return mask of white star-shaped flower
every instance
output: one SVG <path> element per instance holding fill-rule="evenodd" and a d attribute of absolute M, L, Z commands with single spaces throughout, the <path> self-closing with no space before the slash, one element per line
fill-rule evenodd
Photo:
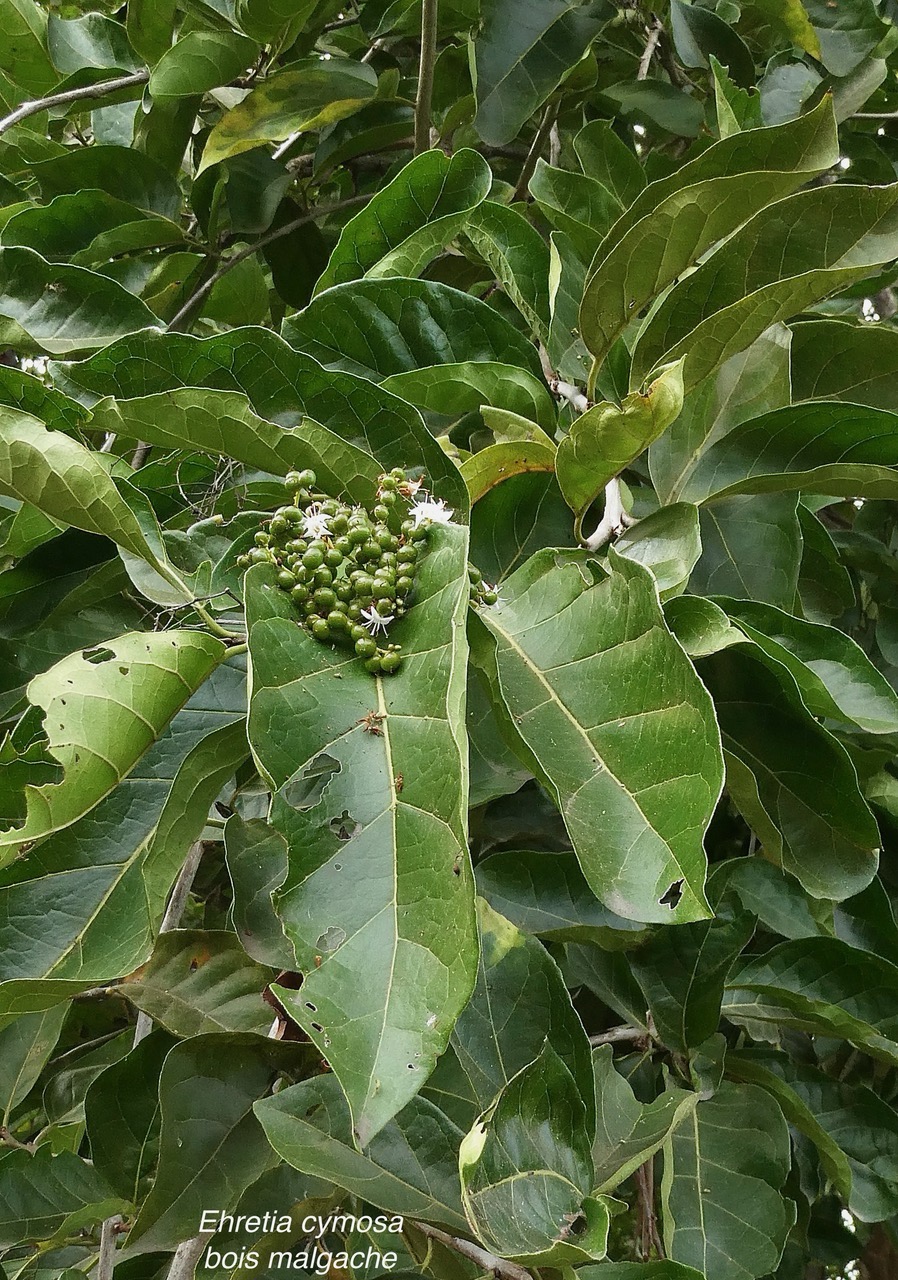
<path fill-rule="evenodd" d="M 373 605 L 368 608 L 361 611 L 361 618 L 366 629 L 373 635 L 380 631 L 386 632 L 389 626 L 394 620 L 394 615 L 381 615 Z"/>
<path fill-rule="evenodd" d="M 455 512 L 443 500 L 427 496 L 415 502 L 409 512 L 416 528 L 426 521 L 435 524 L 449 525 Z"/>
<path fill-rule="evenodd" d="M 318 504 L 312 504 L 307 510 L 303 517 L 303 536 L 309 539 L 321 538 L 329 535 L 331 517 L 322 512 Z"/>
<path fill-rule="evenodd" d="M 499 590 L 497 585 L 491 585 L 484 580 L 482 583 L 482 590 L 486 593 L 496 593 L 496 600 L 489 605 L 484 602 L 485 607 L 494 609 L 502 606 L 505 602 L 499 594 Z"/>

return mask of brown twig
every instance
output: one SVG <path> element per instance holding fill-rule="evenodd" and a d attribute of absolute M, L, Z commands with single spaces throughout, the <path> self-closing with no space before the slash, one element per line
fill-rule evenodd
<path fill-rule="evenodd" d="M 589 1037 L 590 1045 L 597 1046 L 608 1044 L 645 1041 L 650 1037 L 645 1029 L 622 1025 Z"/>
<path fill-rule="evenodd" d="M 637 1192 L 638 1247 L 643 1261 L 648 1261 L 654 1256 L 660 1259 L 664 1257 L 663 1246 L 658 1228 L 655 1206 L 654 1158 L 651 1158 L 636 1170 L 635 1177 Z"/>
<path fill-rule="evenodd" d="M 513 197 L 514 201 L 526 199 L 529 187 L 529 183 L 544 147 L 551 134 L 551 130 L 556 118 L 557 108 L 551 104 L 545 108 L 543 116 L 524 163 Z"/>
<path fill-rule="evenodd" d="M 414 1226 L 426 1236 L 442 1244 L 474 1262 L 484 1271 L 500 1280 L 533 1280 L 531 1272 L 514 1262 L 500 1258 L 477 1245 L 460 1237 L 455 1237 L 429 1224 L 421 1222 L 414 1222 Z"/>
<path fill-rule="evenodd" d="M 659 43 L 663 30 L 662 24 L 658 18 L 654 17 L 652 23 L 647 29 L 647 41 L 638 66 L 636 77 L 637 81 L 644 81 L 647 77 L 651 62 Z"/>
<path fill-rule="evenodd" d="M 43 98 L 24 102 L 0 121 L 0 135 L 23 120 L 42 111 L 80 101 L 106 96 L 119 90 L 146 83 L 149 79 L 149 71 L 140 71 L 129 75 L 49 95 Z"/>

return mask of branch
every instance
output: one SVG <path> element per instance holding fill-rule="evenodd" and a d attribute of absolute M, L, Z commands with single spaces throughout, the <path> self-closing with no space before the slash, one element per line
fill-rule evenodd
<path fill-rule="evenodd" d="M 122 1225 L 122 1218 L 118 1215 L 113 1215 L 102 1222 L 100 1245 L 96 1272 L 93 1280 L 112 1280 L 116 1254 L 116 1237 Z"/>
<path fill-rule="evenodd" d="M 197 841 L 191 846 L 174 886 L 159 930 L 160 934 L 166 933 L 178 927 L 203 855 L 203 841 Z M 152 1031 L 153 1025 L 152 1019 L 142 1011 L 139 1011 L 133 1041 L 135 1047 Z"/>
<path fill-rule="evenodd" d="M 422 9 L 420 56 L 418 83 L 415 111 L 414 154 L 418 155 L 430 148 L 431 110 L 437 38 L 438 0 L 423 0 Z"/>
<path fill-rule="evenodd" d="M 425 1223 L 416 1221 L 413 1225 L 425 1235 L 473 1261 L 487 1273 L 499 1280 L 533 1280 L 531 1272 L 518 1264 L 492 1254 L 477 1245 L 462 1238 L 452 1236 L 438 1228 Z"/>
<path fill-rule="evenodd" d="M 547 140 L 551 134 L 551 130 L 556 118 L 556 108 L 550 104 L 545 111 L 524 163 L 513 197 L 513 201 L 526 199 L 529 188 L 529 182 Z"/>
<path fill-rule="evenodd" d="M 567 400 L 578 413 L 582 413 L 591 407 L 592 401 L 575 385 L 554 377 L 549 380 L 550 389 L 556 395 Z"/>
<path fill-rule="evenodd" d="M 213 1238 L 214 1232 L 203 1232 L 190 1239 L 181 1243 L 176 1250 L 169 1269 L 167 1280 L 192 1280 L 197 1265 L 209 1240 Z"/>
<path fill-rule="evenodd" d="M 637 81 L 646 80 L 651 62 L 661 38 L 663 27 L 659 19 L 655 17 L 651 25 L 647 30 L 648 37 L 638 68 L 636 77 Z"/>
<path fill-rule="evenodd" d="M 224 262 L 195 292 L 180 309 L 167 325 L 167 331 L 177 331 L 186 320 L 190 318 L 197 305 L 209 294 L 216 283 L 244 260 L 275 241 L 291 233 L 302 226 L 329 214 L 360 203 L 367 202 L 371 197 L 367 194 L 354 196 L 327 206 L 322 206 L 266 234 L 249 246 Z"/>
<path fill-rule="evenodd" d="M 589 1037 L 590 1045 L 595 1046 L 626 1042 L 636 1042 L 643 1041 L 649 1038 L 649 1034 L 645 1029 L 637 1028 L 627 1025 L 622 1025 Z"/>
<path fill-rule="evenodd" d="M 602 519 L 592 535 L 585 540 L 585 546 L 591 550 L 598 550 L 613 538 L 618 536 L 635 522 L 624 510 L 621 498 L 619 478 L 613 478 L 605 487 L 605 509 Z"/>
<path fill-rule="evenodd" d="M 65 91 L 23 103 L 7 116 L 0 120 L 0 135 L 25 119 L 51 108 L 104 96 L 137 85 L 146 83 L 149 79 L 149 71 L 142 71 L 95 84 Z"/>

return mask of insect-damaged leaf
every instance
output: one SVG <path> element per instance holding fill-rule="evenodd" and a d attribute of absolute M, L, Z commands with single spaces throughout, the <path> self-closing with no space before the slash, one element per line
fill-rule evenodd
<path fill-rule="evenodd" d="M 717 727 L 707 694 L 682 650 L 665 627 L 652 575 L 640 565 L 610 553 L 612 572 L 605 576 L 587 552 L 539 551 L 503 584 L 499 608 L 481 610 L 473 628 L 474 658 L 488 679 L 495 706 L 519 740 L 527 759 L 556 799 L 587 880 L 597 896 L 619 915 L 646 922 L 679 923 L 708 916 L 704 887 L 706 863 L 701 839 L 721 790 L 722 764 Z"/>
<path fill-rule="evenodd" d="M 466 849 L 467 747 L 464 724 L 464 619 L 468 594 L 466 531 L 456 526 L 435 526 L 419 572 L 416 603 L 390 633 L 403 645 L 404 663 L 398 675 L 375 679 L 355 656 L 321 646 L 297 626 L 293 607 L 264 568 L 248 573 L 247 594 L 253 693 L 249 723 L 255 757 L 277 791 L 270 819 L 290 843 L 289 876 L 276 895 L 277 906 L 305 977 L 300 993 L 278 990 L 280 999 L 329 1061 L 350 1100 L 356 1142 L 363 1148 L 423 1085 L 473 987 L 477 956 L 472 877 Z"/>

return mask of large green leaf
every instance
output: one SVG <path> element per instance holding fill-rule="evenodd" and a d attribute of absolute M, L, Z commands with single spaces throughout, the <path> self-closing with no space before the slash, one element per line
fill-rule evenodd
<path fill-rule="evenodd" d="M 474 658 L 486 673 L 495 699 L 558 803 L 588 883 L 599 898 L 616 913 L 634 920 L 680 923 L 705 917 L 703 833 L 720 793 L 722 767 L 716 727 L 708 698 L 684 654 L 665 627 L 651 574 L 640 565 L 611 553 L 612 572 L 605 577 L 587 553 L 540 552 L 503 584 L 501 606 L 479 612 Z M 690 768 L 684 774 L 686 744 Z"/>
<path fill-rule="evenodd" d="M 558 448 L 556 471 L 562 493 L 579 518 L 608 483 L 665 431 L 677 417 L 683 405 L 683 366 L 680 362 L 661 371 L 644 393 L 635 392 L 626 397 L 621 406 L 605 402 L 591 407 L 578 417 Z"/>
<path fill-rule="evenodd" d="M 788 1127 L 776 1102 L 757 1086 L 725 1084 L 713 1098 L 699 1101 L 690 1122 L 677 1127 L 666 1144 L 662 1196 L 665 1246 L 669 1256 L 719 1280 L 754 1280 L 775 1270 L 795 1216 L 795 1204 L 781 1193 L 791 1165 Z"/>
<path fill-rule="evenodd" d="M 234 927 L 247 954 L 260 964 L 271 965 L 281 970 L 295 968 L 295 956 L 271 901 L 271 893 L 282 884 L 287 874 L 287 845 L 281 834 L 260 820 L 245 822 L 235 813 L 228 821 L 225 830 L 226 859 L 233 890 L 231 911 Z"/>
<path fill-rule="evenodd" d="M 264 43 L 272 42 L 286 33 L 291 33 L 285 42 L 288 47 L 294 38 L 293 34 L 300 31 L 316 8 L 316 0 L 236 0 L 235 14 L 238 23 L 247 34 Z"/>
<path fill-rule="evenodd" d="M 530 325 L 538 331 L 547 329 L 549 321 L 549 255 L 548 246 L 532 224 L 514 208 L 487 199 L 473 211 L 465 226 L 465 234 Z"/>
<path fill-rule="evenodd" d="M 178 185 L 174 178 L 160 163 L 141 151 L 118 145 L 94 145 L 89 147 L 75 147 L 33 166 L 43 200 L 47 201 L 61 194 L 90 190 L 100 190 L 137 208 L 176 220 L 183 204 Z"/>
<path fill-rule="evenodd" d="M 166 1057 L 159 1080 L 159 1099 L 162 1124 L 157 1177 L 128 1236 L 127 1249 L 130 1257 L 160 1249 L 172 1249 L 196 1232 L 202 1210 L 212 1205 L 223 1210 L 232 1209 L 243 1190 L 278 1160 L 252 1110 L 255 1102 L 268 1093 L 280 1070 L 291 1065 L 301 1066 L 306 1053 L 301 1046 L 281 1044 L 257 1036 L 196 1036 L 175 1046 Z"/>
<path fill-rule="evenodd" d="M 366 380 L 338 370 L 325 370 L 314 358 L 294 350 L 269 330 L 243 327 L 205 340 L 175 333 L 157 334 L 149 332 L 129 336 L 80 363 L 54 365 L 57 383 L 89 404 L 111 393 L 123 400 L 146 397 L 181 388 L 204 387 L 245 393 L 255 414 L 284 427 L 296 427 L 306 416 L 356 447 L 369 451 L 385 470 L 393 466 L 422 467 L 431 483 L 450 504 L 465 509 L 465 490 L 457 469 L 428 433 L 416 409 Z"/>
<path fill-rule="evenodd" d="M 591 266 L 581 307 L 580 326 L 586 345 L 601 359 L 625 327 L 643 307 L 689 268 L 717 241 L 730 234 L 751 215 L 792 192 L 815 175 L 829 168 L 838 158 L 836 130 L 831 104 L 824 100 L 816 110 L 788 124 L 737 134 L 717 143 L 671 175 L 649 185 L 622 216 L 599 249 Z"/>
<path fill-rule="evenodd" d="M 685 381 L 689 388 L 716 370 L 727 358 L 751 344 L 769 325 L 789 317 L 817 300 L 871 274 L 880 265 L 898 256 L 898 184 L 884 187 L 830 186 L 807 189 L 763 209 L 726 243 L 725 255 L 730 268 L 723 273 L 714 254 L 672 289 L 647 320 L 633 353 L 632 386 L 640 385 L 656 365 L 686 356 Z M 784 238 L 784 223 L 790 231 Z"/>
<path fill-rule="evenodd" d="M 2 0 L 0 7 L 0 21 L 4 36 L 0 50 L 0 70 L 3 74 L 28 93 L 38 96 L 46 92 L 56 84 L 58 77 L 49 57 L 47 46 L 47 15 L 34 0 Z"/>
<path fill-rule="evenodd" d="M 477 864 L 476 873 L 477 887 L 494 908 L 526 933 L 557 941 L 593 941 L 609 949 L 630 948 L 645 936 L 639 925 L 610 912 L 592 893 L 573 854 L 515 850 L 494 854 Z"/>
<path fill-rule="evenodd" d="M 389 183 L 375 194 L 365 207 L 347 223 L 314 292 L 363 277 L 416 276 L 429 261 L 464 228 L 469 216 L 488 195 L 492 179 L 488 165 L 476 152 L 465 148 L 448 157 L 437 148 L 417 156 Z"/>
<path fill-rule="evenodd" d="M 708 595 L 724 595 L 753 599 L 788 610 L 796 608 L 803 547 L 798 497 L 795 493 L 772 493 L 750 496 L 734 495 L 699 508 L 702 553 L 690 578 L 690 590 Z"/>
<path fill-rule="evenodd" d="M 454 1230 L 466 1229 L 459 1184 L 457 1154 L 462 1134 L 438 1108 L 422 1097 L 413 1098 L 371 1141 L 363 1154 L 356 1150 L 353 1140 L 352 1121 L 346 1100 L 333 1076 L 322 1076 L 299 1083 L 257 1103 L 254 1109 L 275 1151 L 283 1159 L 306 1172 L 315 1174 L 390 1212 L 447 1225 Z"/>
<path fill-rule="evenodd" d="M 25 789 L 26 817 L 22 825 L 0 832 L 0 850 L 16 851 L 72 824 L 111 792 L 162 732 L 170 719 L 205 679 L 225 652 L 221 641 L 196 631 L 131 632 L 96 650 L 75 652 L 32 681 L 28 689 L 29 702 L 43 712 L 48 756 L 62 766 L 63 779 Z"/>
<path fill-rule="evenodd" d="M 494 406 L 534 421 L 548 430 L 554 431 L 556 416 L 555 406 L 543 381 L 527 370 L 515 365 L 480 360 L 436 365 L 392 375 L 383 381 L 384 388 L 422 409 L 455 418 L 472 411 L 476 412 L 484 405 Z"/>
<path fill-rule="evenodd" d="M 143 302 L 115 281 L 80 267 L 50 263 L 31 249 L 15 247 L 0 249 L 0 340 L 4 345 L 39 353 L 62 355 L 99 348 L 128 332 L 156 324 L 156 317 Z"/>
<path fill-rule="evenodd" d="M 472 877 L 466 849 L 467 752 L 463 706 L 466 647 L 463 622 L 468 599 L 467 536 L 460 527 L 438 526 L 419 570 L 415 604 L 390 635 L 404 646 L 403 667 L 395 677 L 373 678 L 355 657 L 322 646 L 296 625 L 293 607 L 263 567 L 246 577 L 253 692 L 249 724 L 255 756 L 276 792 L 271 821 L 289 839 L 289 876 L 277 895 L 277 907 L 306 978 L 299 993 L 280 990 L 280 999 L 326 1056 L 350 1100 L 357 1143 L 362 1148 L 418 1090 L 429 1075 L 473 986 L 476 964 Z M 347 841 L 331 819 L 347 813 L 356 831 Z M 324 779 L 308 799 L 302 797 L 324 766 Z M 282 733 L 286 716 L 293 727 L 289 735 Z"/>
<path fill-rule="evenodd" d="M 895 375 L 898 370 L 898 332 L 892 326 L 883 324 L 856 324 L 838 320 L 823 319 L 803 321 L 792 328 L 792 388 L 794 401 L 834 399 L 898 412 L 898 395 Z"/>
<path fill-rule="evenodd" d="M 486 1113 L 478 1120 L 461 1145 L 459 1161 L 465 1210 L 472 1228 L 488 1248 L 501 1256 L 540 1257 L 567 1240 L 572 1220 L 578 1216 L 592 1181 L 591 1134 L 586 1104 L 570 1071 L 548 1042 L 536 1060 L 515 1074 Z M 607 1216 L 600 1237 L 603 1246 L 607 1237 Z M 592 1256 L 603 1256 L 603 1248 Z"/>
<path fill-rule="evenodd" d="M 835 628 L 807 621 L 767 605 L 749 601 L 717 600 L 732 619 L 758 646 L 788 669 L 795 678 L 803 701 L 814 716 L 838 720 L 871 733 L 898 733 L 898 696 L 855 641 Z"/>
<path fill-rule="evenodd" d="M 514 138 L 528 118 L 542 105 L 565 75 L 578 62 L 612 10 L 601 0 L 580 4 L 567 0 L 484 0 L 480 29 L 474 42 L 474 74 L 477 102 L 476 128 L 481 140 L 490 145 L 502 145 Z"/>
<path fill-rule="evenodd" d="M 328 60 L 312 57 L 273 74 L 221 118 L 206 141 L 198 173 L 229 157 L 275 141 L 283 141 L 294 134 L 320 129 L 350 115 L 374 97 L 377 89 L 377 75 L 367 64 L 334 58 Z"/>
<path fill-rule="evenodd" d="M 40 1075 L 58 1040 L 64 1017 L 68 1011 L 66 1004 L 60 1004 L 57 1008 L 41 1013 L 26 1015 L 0 1030 L 0 1124 L 8 1126 L 10 1114 L 28 1094 Z"/>
<path fill-rule="evenodd" d="M 687 479 L 680 497 L 699 502 L 729 494 L 778 492 L 807 489 L 813 492 L 890 499 L 895 497 L 898 478 L 898 415 L 883 410 L 828 402 L 807 402 L 784 408 L 744 423 L 705 452 Z"/>
<path fill-rule="evenodd" d="M 451 1040 L 455 1053 L 481 1111 L 487 1110 L 516 1073 L 536 1060 L 547 1040 L 568 1070 L 586 1104 L 584 1116 L 592 1124 L 590 1045 L 554 961 L 539 942 L 522 933 L 480 898 L 478 906 L 481 955 L 474 993 L 458 1020 Z"/>
<path fill-rule="evenodd" d="M 519 330 L 480 299 L 437 282 L 396 279 L 358 281 L 329 290 L 284 324 L 284 336 L 293 346 L 330 368 L 341 369 L 378 381 L 390 375 L 442 363 L 493 361 L 519 365 L 540 377 L 541 369 L 536 350 Z"/>
<path fill-rule="evenodd" d="M 823 65 L 836 76 L 843 77 L 854 71 L 884 38 L 888 29 L 881 19 L 872 0 L 844 0 L 833 9 L 827 0 L 802 0 L 819 42 Z"/>
<path fill-rule="evenodd" d="M 189 31 L 166 51 L 154 66 L 149 83 L 149 91 L 154 99 L 191 97 L 228 82 L 246 71 L 260 51 L 254 41 L 230 32 L 204 31 Z"/>
<path fill-rule="evenodd" d="M 290 469 L 314 468 L 320 484 L 333 494 L 343 492 L 354 501 L 373 503 L 381 467 L 366 450 L 345 441 L 331 430 L 307 419 L 299 427 L 282 427 L 255 415 L 242 393 L 186 387 L 130 400 L 104 400 L 94 407 L 92 422 L 105 431 L 174 449 L 201 450 L 233 458 L 259 470 L 284 476 Z"/>
<path fill-rule="evenodd" d="M 593 1057 L 597 1106 L 597 1128 L 593 1151 L 594 1170 L 593 1183 L 598 1192 L 612 1191 L 658 1151 L 673 1130 L 691 1115 L 697 1101 L 696 1095 L 677 1088 L 670 1088 L 649 1103 L 644 1104 L 637 1099 L 630 1085 L 614 1066 L 611 1045 L 604 1045 L 595 1050 Z"/>
<path fill-rule="evenodd" d="M 117 232 L 120 236 L 141 234 L 146 229 L 155 228 L 153 237 L 160 243 L 178 243 L 181 239 L 180 229 L 170 220 L 155 217 L 100 190 L 59 194 L 47 204 L 28 206 L 12 216 L 2 229 L 2 245 L 32 248 L 49 261 L 63 262 L 72 257 L 72 265 L 90 266 L 94 260 L 100 266 L 112 255 L 107 251 L 104 257 L 96 257 L 91 247 L 99 237 L 98 248 L 116 251 L 118 247 L 110 233 Z M 165 229 L 164 238 L 155 234 L 161 228 Z"/>
<path fill-rule="evenodd" d="M 797 877 L 812 896 L 841 900 L 862 891 L 875 875 L 880 841 L 877 825 L 859 790 L 856 772 L 844 748 L 804 709 L 795 680 L 784 665 L 766 658 L 763 652 L 739 644 L 703 660 L 699 669 L 713 696 L 727 760 L 728 789 L 761 841 L 767 857 Z"/>
<path fill-rule="evenodd" d="M 549 546 L 559 546 L 570 542 L 572 533 L 571 513 L 562 496 L 553 472 L 523 471 L 490 488 L 472 509 L 471 558 L 489 581 L 499 582 L 520 567 L 535 552 Z"/>
<path fill-rule="evenodd" d="M 547 164 L 539 159 L 529 185 L 529 190 L 546 219 L 558 230 L 567 234 L 585 263 L 589 262 L 621 212 L 621 206 L 615 195 L 600 183 L 588 176 Z"/>
<path fill-rule="evenodd" d="M 45 841 L 27 860 L 19 860 L 0 874 L 0 1010 L 46 1008 L 78 990 L 125 975 L 148 958 L 170 889 L 190 846 L 202 833 L 208 808 L 246 756 L 244 678 L 230 663 L 218 668 L 134 766 L 125 781 L 78 822 Z M 45 927 L 47 917 L 57 922 L 52 932 Z"/>
<path fill-rule="evenodd" d="M 649 569 L 655 579 L 659 595 L 662 601 L 683 591 L 701 555 L 700 516 L 698 509 L 690 504 L 678 503 L 658 509 L 628 528 L 614 544 L 618 555 L 637 561 Z"/>
<path fill-rule="evenodd" d="M 43 1240 L 92 1226 L 110 1215 L 127 1208 L 126 1203 L 116 1195 L 89 1162 L 66 1150 L 54 1156 L 49 1145 L 34 1153 L 6 1148 L 0 1152 L 0 1246 L 7 1248 L 21 1242 Z"/>
<path fill-rule="evenodd" d="M 254 1032 L 264 1035 L 271 1024 L 271 1010 L 263 998 L 263 992 L 276 975 L 274 970 L 263 967 L 249 958 L 235 935 L 223 930 L 192 930 L 176 929 L 160 935 L 149 962 L 122 988 L 129 1000 L 165 1029 L 182 1038 L 215 1032 Z"/>
<path fill-rule="evenodd" d="M 823 1164 L 840 1195 L 845 1198 L 853 1215 L 864 1221 L 880 1221 L 893 1215 L 898 1197 L 898 1113 L 869 1087 L 844 1083 L 807 1064 L 797 1064 L 784 1054 L 755 1049 L 727 1056 L 727 1068 L 732 1074 L 765 1087 L 776 1097 L 787 1119 L 816 1144 Z"/>
<path fill-rule="evenodd" d="M 842 1038 L 888 1063 L 898 1062 L 898 1005 L 895 998 L 898 968 L 873 954 L 857 950 L 838 938 L 820 937 L 783 942 L 763 955 L 750 958 L 729 977 L 723 1011 L 730 1020 L 756 1027 L 764 1035 L 769 1027 L 793 1027 L 814 1034 Z"/>

